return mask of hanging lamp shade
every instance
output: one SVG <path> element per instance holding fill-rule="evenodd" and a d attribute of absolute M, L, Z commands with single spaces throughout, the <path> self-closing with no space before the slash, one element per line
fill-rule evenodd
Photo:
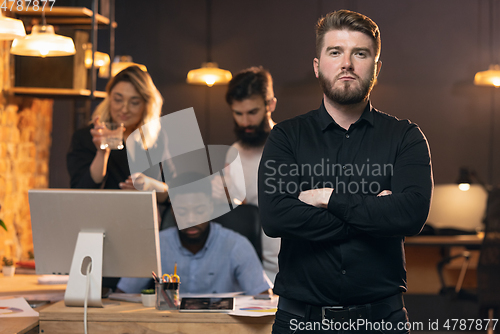
<path fill-rule="evenodd" d="M 191 70 L 188 72 L 187 79 L 187 83 L 192 84 L 207 85 L 210 87 L 214 85 L 221 84 L 227 84 L 231 80 L 232 76 L 231 72 L 223 69 L 219 68 L 217 63 L 213 62 L 206 62 L 202 63 L 202 67 L 197 69 Z"/>
<path fill-rule="evenodd" d="M 186 82 L 189 84 L 205 85 L 212 87 L 213 85 L 226 84 L 232 79 L 232 75 L 230 71 L 219 68 L 217 63 L 212 61 L 211 53 L 212 47 L 212 0 L 206 0 L 206 38 L 207 44 L 206 48 L 207 52 L 207 62 L 202 63 L 201 68 L 188 71 Z"/>
<path fill-rule="evenodd" d="M 110 62 L 110 58 L 108 54 L 106 53 L 101 52 L 97 51 L 94 53 L 94 58 L 93 60 L 92 53 L 92 45 L 91 43 L 87 43 L 83 45 L 83 47 L 85 51 L 85 56 L 84 63 L 86 68 L 88 68 L 88 69 L 92 67 L 92 63 L 94 60 L 94 66 L 98 68 L 105 66 L 109 66 Z"/>
<path fill-rule="evenodd" d="M 22 21 L 18 19 L 9 18 L 4 16 L 0 9 L 0 40 L 12 40 L 16 38 L 21 38 L 26 36 L 25 29 L 24 25 Z"/>
<path fill-rule="evenodd" d="M 500 65 L 496 64 L 497 65 L 490 65 L 488 70 L 486 71 L 481 71 L 476 73 L 474 79 L 474 84 L 480 86 L 489 86 L 500 87 Z"/>
<path fill-rule="evenodd" d="M 53 25 L 33 25 L 32 33 L 24 38 L 17 38 L 13 41 L 11 51 L 12 54 L 24 56 L 47 57 L 64 56 L 73 55 L 76 53 L 75 46 L 71 38 L 55 34 Z"/>
<path fill-rule="evenodd" d="M 94 61 L 95 67 L 101 67 L 106 66 L 110 64 L 110 58 L 108 54 L 106 53 L 96 51 L 94 55 Z M 85 59 L 84 63 L 86 68 L 91 68 L 92 66 L 92 50 L 86 50 L 85 55 Z"/>

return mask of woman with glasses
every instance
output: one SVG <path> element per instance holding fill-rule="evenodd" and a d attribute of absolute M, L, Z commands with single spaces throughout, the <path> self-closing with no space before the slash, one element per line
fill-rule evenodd
<path fill-rule="evenodd" d="M 67 167 L 70 174 L 70 188 L 135 189 L 133 184 L 128 162 L 126 142 L 130 135 L 137 129 L 151 121 L 159 119 L 163 101 L 149 74 L 136 66 L 131 66 L 121 71 L 109 81 L 106 88 L 107 96 L 97 107 L 92 116 L 93 121 L 90 125 L 75 132 L 73 136 L 70 149 L 67 155 Z M 157 180 L 169 180 L 174 176 L 175 172 L 172 164 L 164 163 L 162 167 L 163 176 L 149 174 L 150 178 L 146 177 L 142 174 L 133 176 L 136 187 L 140 184 L 143 190 L 157 189 L 159 203 L 167 199 L 166 186 L 163 182 Z M 109 131 L 105 122 L 112 122 L 120 125 L 117 131 L 123 131 L 123 142 L 126 146 L 122 149 L 111 149 L 100 144 Z M 157 145 L 154 138 L 143 138 L 145 146 Z M 169 156 L 165 143 L 160 143 L 166 161 Z M 161 168 L 155 168 L 153 172 L 159 173 Z M 138 137 L 139 133 L 137 131 L 134 136 Z"/>

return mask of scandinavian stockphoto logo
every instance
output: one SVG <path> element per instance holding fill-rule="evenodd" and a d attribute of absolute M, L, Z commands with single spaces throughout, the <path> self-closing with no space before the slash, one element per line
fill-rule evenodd
<path fill-rule="evenodd" d="M 229 212 L 242 203 L 246 196 L 242 165 L 237 149 L 224 145 L 209 145 L 205 146 L 193 108 L 188 108 L 163 116 L 157 120 L 152 121 L 135 130 L 128 138 L 126 142 L 129 167 L 135 188 L 139 190 L 149 190 L 154 189 L 160 192 L 165 191 L 164 182 L 169 183 L 165 178 L 168 170 L 175 170 L 176 175 L 204 175 L 203 179 L 198 177 L 187 180 L 185 184 L 168 189 L 176 222 L 180 230 L 206 222 L 207 216 L 187 215 L 176 214 L 182 211 L 184 203 L 176 202 L 177 195 L 198 192 L 208 181 L 214 188 L 221 189 L 228 188 L 224 199 L 212 198 L 212 203 L 217 203 L 207 220 L 212 220 Z"/>
<path fill-rule="evenodd" d="M 391 164 L 384 164 L 374 163 L 367 159 L 365 163 L 351 163 L 343 164 L 330 162 L 330 158 L 322 158 L 314 164 L 304 163 L 300 164 L 294 163 L 279 163 L 275 160 L 269 159 L 265 161 L 263 170 L 264 178 L 264 186 L 263 191 L 267 194 L 284 193 L 293 194 L 312 189 L 332 188 L 335 193 L 364 194 L 363 195 L 371 194 L 374 195 L 380 194 L 383 189 L 379 180 L 389 178 L 393 176 L 394 166 Z"/>

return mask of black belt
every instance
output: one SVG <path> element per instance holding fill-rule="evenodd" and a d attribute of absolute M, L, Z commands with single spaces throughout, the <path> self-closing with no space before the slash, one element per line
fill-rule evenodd
<path fill-rule="evenodd" d="M 359 319 L 365 319 L 369 321 L 373 321 L 386 318 L 392 313 L 403 308 L 404 304 L 402 294 L 397 294 L 392 296 L 369 304 L 348 306 L 316 306 L 293 300 L 288 299 L 280 296 L 279 299 L 278 308 L 282 310 L 293 314 L 303 318 L 307 318 L 313 320 L 320 320 L 327 319 L 342 322 Z"/>

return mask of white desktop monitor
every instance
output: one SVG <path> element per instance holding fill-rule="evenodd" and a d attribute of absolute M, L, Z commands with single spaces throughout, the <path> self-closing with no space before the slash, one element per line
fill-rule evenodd
<path fill-rule="evenodd" d="M 480 185 L 475 184 L 471 185 L 469 190 L 465 191 L 460 190 L 457 184 L 440 184 L 435 185 L 429 215 L 427 221 L 432 227 L 440 229 L 449 228 L 471 232 L 474 232 L 483 227 L 483 222 L 486 210 L 486 206 L 488 194 L 484 188 Z"/>
<path fill-rule="evenodd" d="M 88 306 L 102 307 L 101 294 L 102 276 L 121 277 L 151 277 L 152 271 L 162 273 L 160 259 L 158 218 L 155 192 L 112 190 L 41 189 L 29 190 L 29 197 L 36 269 L 37 274 L 70 274 L 65 296 L 66 306 L 83 306 L 87 281 L 86 269 L 89 259 L 93 262 L 90 276 L 90 290 L 88 300 Z"/>

